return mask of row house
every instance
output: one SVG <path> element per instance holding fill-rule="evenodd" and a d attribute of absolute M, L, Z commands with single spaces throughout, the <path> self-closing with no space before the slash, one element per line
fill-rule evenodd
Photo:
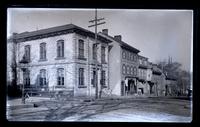
<path fill-rule="evenodd" d="M 166 80 L 165 81 L 166 77 L 162 70 L 159 68 L 158 67 L 156 64 L 152 64 L 152 79 L 150 83 L 150 94 L 156 96 L 164 96 L 165 94 L 165 90 L 166 92 L 165 88 Z"/>
<path fill-rule="evenodd" d="M 149 81 L 151 81 L 151 77 L 152 73 L 151 75 L 151 70 L 148 69 L 150 69 L 148 63 L 148 58 L 140 55 L 138 55 L 139 60 L 138 75 L 139 75 L 138 82 L 138 94 L 143 95 L 149 95 L 150 91 L 150 86 L 148 82 Z"/>
<path fill-rule="evenodd" d="M 113 37 L 109 35 L 108 34 L 108 29 L 103 29 L 99 34 L 112 41 L 113 42 L 109 44 L 109 77 L 110 93 L 116 95 L 123 96 L 128 95 L 132 95 L 137 94 L 138 88 L 137 89 L 138 75 L 138 65 L 139 67 L 138 56 L 139 50 L 133 47 L 122 41 L 122 39 L 121 35 L 117 35 Z"/>
<path fill-rule="evenodd" d="M 95 34 L 92 32 L 72 24 L 65 25 L 56 27 L 29 32 L 22 33 L 13 35 L 9 44 L 7 45 L 14 45 L 16 53 L 12 55 L 16 57 L 17 69 L 17 80 L 18 84 L 25 84 L 25 87 L 34 86 L 43 90 L 58 90 L 62 89 L 72 91 L 75 96 L 91 96 L 95 95 L 95 87 L 94 80 L 95 76 L 99 87 L 105 88 L 105 89 L 109 87 L 108 76 L 108 67 L 109 69 L 108 60 L 108 45 L 111 41 L 101 36 L 97 36 L 97 43 L 95 43 Z"/>

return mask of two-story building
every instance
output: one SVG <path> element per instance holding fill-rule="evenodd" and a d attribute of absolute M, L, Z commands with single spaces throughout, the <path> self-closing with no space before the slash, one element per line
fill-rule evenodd
<path fill-rule="evenodd" d="M 25 84 L 25 86 L 35 86 L 40 88 L 44 90 L 50 90 L 61 89 L 74 91 L 73 92 L 75 96 L 80 96 L 84 95 L 91 96 L 95 95 L 95 88 L 94 79 L 95 77 L 99 87 L 104 86 L 101 88 L 107 88 L 109 84 L 108 79 L 108 45 L 111 41 L 99 35 L 97 37 L 97 43 L 95 43 L 95 34 L 92 32 L 72 24 L 66 25 L 39 30 L 30 32 L 26 32 L 18 34 L 13 34 L 12 41 L 8 42 L 13 45 L 14 45 L 16 53 L 12 55 L 15 56 L 17 65 L 17 79 L 18 84 Z"/>
<path fill-rule="evenodd" d="M 138 63 L 138 53 L 141 52 L 137 49 L 133 47 L 122 41 L 122 39 L 121 35 L 117 35 L 113 37 L 109 35 L 108 34 L 108 29 L 103 29 L 99 34 L 108 39 L 112 41 L 112 43 L 109 43 L 109 79 L 110 93 L 116 95 L 122 96 L 129 95 L 137 94 L 137 90 L 138 68 L 139 64 Z"/>

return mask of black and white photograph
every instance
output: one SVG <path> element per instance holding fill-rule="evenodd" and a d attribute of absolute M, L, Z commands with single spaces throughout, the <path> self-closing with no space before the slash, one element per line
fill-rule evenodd
<path fill-rule="evenodd" d="M 38 121 L 71 122 L 139 122 L 190 123 L 193 119 L 193 31 L 193 10 L 187 9 L 111 9 L 89 8 L 25 8 L 11 7 L 7 9 L 7 61 L 6 86 L 7 90 L 6 101 L 6 117 L 8 121 Z"/>

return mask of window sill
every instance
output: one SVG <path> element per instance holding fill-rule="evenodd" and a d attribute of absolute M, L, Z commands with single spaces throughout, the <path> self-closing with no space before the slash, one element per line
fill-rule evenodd
<path fill-rule="evenodd" d="M 87 86 L 83 86 L 85 85 L 81 86 L 79 84 L 78 88 L 87 88 Z"/>
<path fill-rule="evenodd" d="M 78 57 L 79 60 L 88 60 L 86 58 L 82 57 Z"/>
<path fill-rule="evenodd" d="M 102 61 L 102 64 L 106 64 L 108 63 L 104 61 L 103 63 Z"/>
<path fill-rule="evenodd" d="M 55 88 L 67 88 L 63 85 L 56 85 Z"/>
<path fill-rule="evenodd" d="M 59 57 L 55 58 L 55 60 L 61 60 L 66 58 L 64 57 Z"/>
<path fill-rule="evenodd" d="M 47 59 L 40 59 L 39 62 L 43 62 L 48 60 Z"/>
<path fill-rule="evenodd" d="M 102 85 L 102 88 L 107 88 L 107 86 L 106 85 Z"/>

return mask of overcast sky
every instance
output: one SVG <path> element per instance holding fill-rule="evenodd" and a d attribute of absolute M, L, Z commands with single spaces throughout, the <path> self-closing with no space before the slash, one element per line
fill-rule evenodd
<path fill-rule="evenodd" d="M 163 60 L 167 60 L 170 55 L 173 60 L 179 62 L 183 65 L 183 69 L 191 70 L 192 53 L 193 25 L 193 12 L 190 10 L 124 10 L 120 9 L 116 10 L 103 10 L 99 9 L 98 12 L 98 18 L 104 17 L 106 22 L 107 23 L 98 27 L 98 31 L 101 31 L 103 29 L 108 29 L 110 36 L 118 35 L 122 35 L 122 40 L 127 43 L 141 51 L 139 54 L 149 58 L 149 61 L 155 62 Z M 46 28 L 72 23 L 79 26 L 94 32 L 94 28 L 88 28 L 89 25 L 91 25 L 88 21 L 94 18 L 95 13 L 94 9 L 54 9 L 23 9 L 19 9 L 13 8 L 8 10 L 8 22 L 7 26 L 8 28 L 7 35 L 10 36 L 14 32 L 20 33 L 27 31 L 33 31 Z"/>

